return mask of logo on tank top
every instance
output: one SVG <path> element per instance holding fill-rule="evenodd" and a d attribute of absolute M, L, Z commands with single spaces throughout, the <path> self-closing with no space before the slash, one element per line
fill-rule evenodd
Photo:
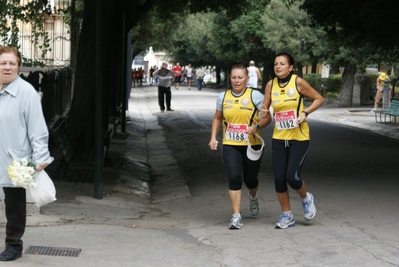
<path fill-rule="evenodd" d="M 295 94 L 295 89 L 293 88 L 289 88 L 291 89 L 288 89 L 287 95 L 290 97 L 294 96 Z"/>
<path fill-rule="evenodd" d="M 241 100 L 241 104 L 244 106 L 250 105 L 249 104 L 250 102 L 248 98 L 244 98 Z"/>

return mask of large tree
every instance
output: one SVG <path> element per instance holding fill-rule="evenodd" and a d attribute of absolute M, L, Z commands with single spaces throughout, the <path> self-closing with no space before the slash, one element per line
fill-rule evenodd
<path fill-rule="evenodd" d="M 326 30 L 329 38 L 336 48 L 346 50 L 347 58 L 342 57 L 345 53 L 341 53 L 341 58 L 339 61 L 345 66 L 343 77 L 342 87 L 340 95 L 340 106 L 352 106 L 352 100 L 354 80 L 354 76 L 356 72 L 356 65 L 363 65 L 368 60 L 376 62 L 384 61 L 389 62 L 396 62 L 399 55 L 399 35 L 393 34 L 392 29 L 397 29 L 399 26 L 399 21 L 393 11 L 397 11 L 399 6 L 399 2 L 395 0 L 389 0 L 385 1 L 377 0 L 355 0 L 351 1 L 339 0 L 327 0 L 323 1 L 313 0 L 304 0 L 303 8 L 312 16 L 315 25 L 320 25 Z"/>
<path fill-rule="evenodd" d="M 347 46 L 355 47 L 361 47 L 368 46 L 375 49 L 380 48 L 394 49 L 398 47 L 399 41 L 399 37 L 394 31 L 399 28 L 399 21 L 396 16 L 399 9 L 399 2 L 396 0 L 353 0 L 349 1 L 345 0 L 326 0 L 322 1 L 316 0 L 305 0 L 303 7 L 313 16 L 313 20 L 326 29 L 331 38 L 338 40 Z"/>
<path fill-rule="evenodd" d="M 291 54 L 296 59 L 298 71 L 301 72 L 302 66 L 307 65 L 316 66 L 320 59 L 324 58 L 328 48 L 325 31 L 320 27 L 312 26 L 310 16 L 300 8 L 304 0 L 290 2 L 282 0 L 271 0 L 270 4 L 266 6 L 266 8 L 261 18 L 264 30 L 262 40 L 265 46 L 276 54 L 283 51 Z M 313 72 L 316 71 L 314 66 Z"/>
<path fill-rule="evenodd" d="M 187 17 L 186 20 L 181 22 L 179 29 L 174 35 L 174 49 L 172 52 L 173 57 L 182 62 L 198 63 L 204 65 L 209 65 L 216 66 L 216 70 L 223 69 L 227 75 L 231 66 L 238 63 L 247 64 L 251 60 L 256 60 L 257 65 L 263 65 L 264 69 L 271 64 L 265 65 L 265 62 L 270 63 L 272 56 L 269 50 L 264 47 L 262 40 L 265 30 L 260 19 L 265 6 L 271 0 L 254 1 L 250 1 L 241 15 L 237 17 L 233 16 L 226 12 L 217 12 L 198 13 Z M 263 71 L 268 75 L 268 71 Z"/>

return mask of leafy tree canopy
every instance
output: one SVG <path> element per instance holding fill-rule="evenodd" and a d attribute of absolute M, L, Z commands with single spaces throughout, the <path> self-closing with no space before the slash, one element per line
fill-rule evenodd
<path fill-rule="evenodd" d="M 396 32 L 399 26 L 399 21 L 397 18 L 397 14 L 399 3 L 397 0 L 353 0 L 349 1 L 345 0 L 326 0 L 322 1 L 316 0 L 304 0 L 303 7 L 313 18 L 316 23 L 324 27 L 331 38 L 339 41 L 343 45 L 350 46 L 354 48 L 363 47 L 368 47 L 372 49 L 382 48 L 387 49 L 394 49 L 398 52 L 399 36 Z"/>
<path fill-rule="evenodd" d="M 263 43 L 267 48 L 276 53 L 284 51 L 293 55 L 297 61 L 303 64 L 311 64 L 323 57 L 327 50 L 326 32 L 320 27 L 315 27 L 311 25 L 311 20 L 306 12 L 300 9 L 300 6 L 303 2 L 303 0 L 295 1 L 291 4 L 287 4 L 280 0 L 272 0 L 270 4 L 266 8 L 264 13 L 262 16 L 263 28 L 266 29 L 263 33 Z"/>

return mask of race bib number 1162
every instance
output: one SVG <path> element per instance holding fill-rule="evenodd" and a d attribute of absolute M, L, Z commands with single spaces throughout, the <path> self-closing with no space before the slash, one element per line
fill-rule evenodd
<path fill-rule="evenodd" d="M 284 111 L 276 113 L 275 114 L 275 123 L 278 130 L 283 130 L 292 129 L 298 127 L 296 114 L 294 110 L 287 110 L 289 111 Z"/>

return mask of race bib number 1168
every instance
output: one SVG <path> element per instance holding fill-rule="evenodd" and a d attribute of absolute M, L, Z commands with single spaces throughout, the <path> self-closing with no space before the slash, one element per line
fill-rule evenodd
<path fill-rule="evenodd" d="M 244 141 L 248 138 L 246 133 L 247 129 L 248 126 L 245 124 L 228 124 L 226 129 L 225 138 L 225 139 L 229 140 L 240 141 Z"/>

